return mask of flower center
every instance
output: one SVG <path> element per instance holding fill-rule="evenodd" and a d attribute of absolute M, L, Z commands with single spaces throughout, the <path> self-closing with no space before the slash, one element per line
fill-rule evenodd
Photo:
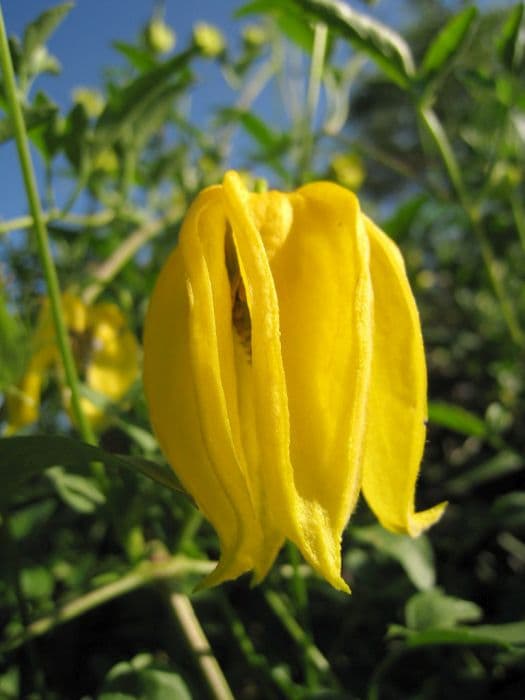
<path fill-rule="evenodd" d="M 247 353 L 249 359 L 251 359 L 251 321 L 244 284 L 241 276 L 230 224 L 228 222 L 225 239 L 225 260 L 230 284 L 232 311 L 232 324 L 242 345 Z"/>

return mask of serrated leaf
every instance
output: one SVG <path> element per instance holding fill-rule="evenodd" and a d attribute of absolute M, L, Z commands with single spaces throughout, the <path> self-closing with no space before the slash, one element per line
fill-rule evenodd
<path fill-rule="evenodd" d="M 311 16 L 323 22 L 334 31 L 344 37 L 374 60 L 387 76 L 401 87 L 408 88 L 415 73 L 413 57 L 409 46 L 400 34 L 378 21 L 364 14 L 358 12 L 340 0 L 293 0 L 294 4 L 299 6 Z"/>
<path fill-rule="evenodd" d="M 437 401 L 429 403 L 428 410 L 429 422 L 436 424 L 467 436 L 484 437 L 487 435 L 487 427 L 484 421 L 473 413 L 461 407 L 446 402 Z"/>
<path fill-rule="evenodd" d="M 510 12 L 504 25 L 497 45 L 498 54 L 503 65 L 509 70 L 513 70 L 519 57 L 519 42 L 520 30 L 524 9 L 524 3 L 518 3 Z"/>
<path fill-rule="evenodd" d="M 424 535 L 414 539 L 405 535 L 398 535 L 387 531 L 378 524 L 364 527 L 355 527 L 351 528 L 351 534 L 357 541 L 371 545 L 380 552 L 398 561 L 415 587 L 421 590 L 427 590 L 435 584 L 435 573 L 433 552 L 428 538 Z"/>
<path fill-rule="evenodd" d="M 450 628 L 455 626 L 459 623 L 470 622 L 475 622 L 481 619 L 483 610 L 477 605 L 470 601 L 446 595 L 439 588 L 418 593 L 412 596 L 407 603 L 405 609 L 405 621 L 408 628 L 419 631 L 425 630 L 429 628 Z"/>
<path fill-rule="evenodd" d="M 94 462 L 100 462 L 111 468 L 122 468 L 139 472 L 160 484 L 172 490 L 182 491 L 180 484 L 172 471 L 146 459 L 109 453 L 102 449 L 64 436 L 29 436 L 25 437 L 13 437 L 0 439 L 0 502 L 6 504 L 23 482 L 51 467 L 56 466 L 80 468 L 87 467 Z"/>
<path fill-rule="evenodd" d="M 474 6 L 465 9 L 450 19 L 430 44 L 423 58 L 419 74 L 422 80 L 426 83 L 433 81 L 447 71 L 467 41 L 472 24 L 477 15 L 477 10 Z"/>

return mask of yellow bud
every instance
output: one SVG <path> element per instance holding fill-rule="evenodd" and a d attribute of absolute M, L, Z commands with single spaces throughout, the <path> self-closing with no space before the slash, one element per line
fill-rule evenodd
<path fill-rule="evenodd" d="M 172 51 L 176 43 L 176 33 L 160 18 L 153 18 L 146 26 L 144 30 L 144 38 L 148 47 L 153 53 L 162 54 Z"/>
<path fill-rule="evenodd" d="M 217 27 L 203 22 L 199 22 L 194 25 L 193 32 L 193 40 L 194 44 L 204 56 L 211 58 L 219 56 L 225 49 L 226 43 L 223 35 Z"/>

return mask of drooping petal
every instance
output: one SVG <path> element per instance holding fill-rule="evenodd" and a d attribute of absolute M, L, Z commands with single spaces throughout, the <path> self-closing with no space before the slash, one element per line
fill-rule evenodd
<path fill-rule="evenodd" d="M 58 358 L 54 329 L 50 313 L 48 300 L 46 298 L 40 310 L 34 335 L 31 342 L 31 355 L 25 371 L 16 387 L 7 393 L 7 407 L 8 423 L 5 434 L 12 434 L 19 429 L 36 421 L 39 415 L 41 393 L 46 373 Z"/>
<path fill-rule="evenodd" d="M 89 308 L 86 322 L 90 347 L 86 373 L 86 382 L 90 388 L 113 401 L 118 401 L 124 396 L 138 376 L 140 355 L 138 343 L 134 335 L 128 328 L 125 317 L 115 304 L 101 303 Z M 88 400 L 83 397 L 83 409 L 92 423 L 98 423 L 103 418 L 104 412 Z"/>
<path fill-rule="evenodd" d="M 304 187 L 289 197 L 293 207 L 293 225 L 287 239 L 272 260 L 272 269 L 279 300 L 283 363 L 286 377 L 291 431 L 291 453 L 295 485 L 302 502 L 302 526 L 306 543 L 302 548 L 308 561 L 317 561 L 317 569 L 337 587 L 347 589 L 340 576 L 341 560 L 341 535 L 358 497 L 361 481 L 361 455 L 365 424 L 365 412 L 372 353 L 371 341 L 372 305 L 368 263 L 368 245 L 357 200 L 350 192 L 330 183 L 316 183 Z"/>
<path fill-rule="evenodd" d="M 446 504 L 441 504 L 417 514 L 414 509 L 415 487 L 424 447 L 427 414 L 426 395 L 426 370 L 424 350 L 417 308 L 407 279 L 402 258 L 395 244 L 369 219 L 364 219 L 370 242 L 372 283 L 374 294 L 374 349 L 367 421 L 368 425 L 363 470 L 363 492 L 370 506 L 384 527 L 397 532 L 403 532 L 415 536 L 430 526 L 441 517 Z"/>
<path fill-rule="evenodd" d="M 360 483 L 359 461 L 364 427 L 364 411 L 371 358 L 371 304 L 366 237 L 361 224 L 356 200 L 342 188 L 325 184 L 305 187 L 295 195 L 250 196 L 235 173 L 227 173 L 224 180 L 227 214 L 231 223 L 251 320 L 251 384 L 259 457 L 258 474 L 263 530 L 281 527 L 283 534 L 296 543 L 312 566 L 337 588 L 348 590 L 340 574 L 340 542 L 342 529 L 356 500 Z"/>
<path fill-rule="evenodd" d="M 249 491 L 244 480 L 226 405 L 226 395 L 231 402 L 235 390 L 232 383 L 233 345 L 231 339 L 231 302 L 224 256 L 225 219 L 220 206 L 220 188 L 209 188 L 200 195 L 189 210 L 181 232 L 179 244 L 164 267 L 151 300 L 145 327 L 145 358 L 144 381 L 153 425 L 165 454 L 185 486 L 220 535 L 221 561 L 206 583 L 211 585 L 239 575 L 253 567 L 253 554 L 260 546 L 259 528 L 253 516 Z"/>

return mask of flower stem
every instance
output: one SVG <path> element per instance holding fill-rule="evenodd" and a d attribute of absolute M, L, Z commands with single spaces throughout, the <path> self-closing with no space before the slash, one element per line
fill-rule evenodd
<path fill-rule="evenodd" d="M 171 607 L 208 687 L 211 697 L 217 700 L 234 700 L 234 696 L 216 658 L 188 597 L 184 593 L 175 592 L 170 595 Z"/>
<path fill-rule="evenodd" d="M 56 608 L 54 612 L 29 624 L 22 634 L 5 641 L 0 648 L 0 653 L 5 653 L 15 649 L 29 640 L 46 634 L 58 626 L 78 617 L 109 601 L 150 584 L 186 576 L 190 574 L 209 574 L 216 566 L 216 562 L 193 560 L 180 556 L 157 562 L 143 562 L 139 564 L 130 571 L 117 579 L 84 594 Z"/>
<path fill-rule="evenodd" d="M 482 225 L 478 209 L 472 203 L 469 196 L 455 155 L 446 133 L 435 111 L 429 107 L 422 105 L 417 109 L 420 119 L 433 140 L 440 154 L 451 182 L 456 192 L 459 202 L 469 219 L 473 231 L 478 241 L 483 261 L 485 266 L 495 295 L 500 305 L 501 311 L 511 337 L 515 344 L 521 347 L 525 347 L 525 335 L 519 324 L 512 301 L 507 292 L 503 283 L 501 272 L 489 239 Z"/>
<path fill-rule="evenodd" d="M 58 346 L 68 386 L 71 392 L 71 406 L 73 414 L 84 441 L 94 444 L 95 438 L 91 427 L 82 410 L 77 372 L 62 311 L 60 287 L 56 270 L 50 249 L 49 238 L 41 205 L 31 157 L 27 132 L 17 92 L 14 71 L 7 39 L 2 9 L 0 4 L 0 62 L 4 79 L 4 84 L 7 102 L 11 114 L 20 163 L 29 206 L 33 220 L 38 250 L 47 287 Z"/>

